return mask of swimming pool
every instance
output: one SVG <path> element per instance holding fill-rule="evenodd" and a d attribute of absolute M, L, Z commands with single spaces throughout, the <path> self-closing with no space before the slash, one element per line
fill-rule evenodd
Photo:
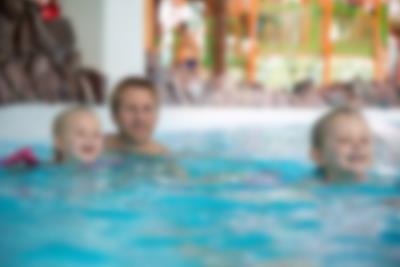
<path fill-rule="evenodd" d="M 73 267 L 88 266 L 168 266 L 218 267 L 300 266 L 343 267 L 374 266 L 394 267 L 400 265 L 400 190 L 398 181 L 399 171 L 398 136 L 396 132 L 400 125 L 400 116 L 373 112 L 368 114 L 376 134 L 377 148 L 376 180 L 361 185 L 333 186 L 313 185 L 305 181 L 311 176 L 312 168 L 307 155 L 309 125 L 319 114 L 315 112 L 255 111 L 167 111 L 161 119 L 160 139 L 171 147 L 175 155 L 173 159 L 151 159 L 132 156 L 116 166 L 84 170 L 72 166 L 61 168 L 46 166 L 27 172 L 23 170 L 0 170 L 0 266 L 69 266 Z M 9 138 L 17 135 L 15 126 L 10 126 L 0 139 L 0 156 L 29 141 L 40 156 L 48 159 L 50 151 L 41 130 L 32 130 L 31 139 Z M 187 173 L 188 179 L 178 179 L 169 172 L 171 164 Z M 42 115 L 34 123 L 45 124 L 46 118 Z"/>

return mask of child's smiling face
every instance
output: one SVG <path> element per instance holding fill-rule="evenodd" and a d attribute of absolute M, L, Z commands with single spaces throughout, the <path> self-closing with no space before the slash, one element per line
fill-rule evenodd
<path fill-rule="evenodd" d="M 57 149 L 63 153 L 65 158 L 74 159 L 78 160 L 84 163 L 92 163 L 99 157 L 103 150 L 103 139 L 101 127 L 99 122 L 95 115 L 86 111 L 78 111 L 67 118 L 65 123 L 64 130 L 56 139 L 56 143 Z"/>
<path fill-rule="evenodd" d="M 326 134 L 319 150 L 314 153 L 315 154 L 314 158 L 327 172 L 331 176 L 338 176 L 340 175 L 354 177 L 358 179 L 366 178 L 365 177 L 372 163 L 373 157 L 373 151 L 372 138 L 369 126 L 361 115 L 353 114 L 339 114 L 327 125 Z M 341 178 L 339 177 L 330 177 L 333 178 Z"/>

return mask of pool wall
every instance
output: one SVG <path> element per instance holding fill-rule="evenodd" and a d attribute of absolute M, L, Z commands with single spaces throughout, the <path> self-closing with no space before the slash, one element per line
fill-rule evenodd
<path fill-rule="evenodd" d="M 320 116 L 327 110 L 325 109 L 286 109 L 281 108 L 277 109 L 259 108 L 217 108 L 213 107 L 195 108 L 172 108 L 166 107 L 161 109 L 160 118 L 160 122 L 157 133 L 158 134 L 181 132 L 190 132 L 220 130 L 232 130 L 251 127 L 251 128 L 258 127 L 263 128 L 285 126 L 309 126 Z M 46 140 L 50 140 L 51 127 L 51 123 L 57 113 L 66 107 L 62 105 L 51 105 L 29 104 L 27 105 L 18 105 L 0 108 L 0 141 L 7 141 L 30 142 L 42 142 Z M 375 132 L 388 138 L 395 138 L 399 136 L 400 122 L 400 110 L 367 109 L 365 112 Z M 100 117 L 106 132 L 113 132 L 115 128 L 108 110 L 106 107 L 98 107 L 96 110 Z"/>

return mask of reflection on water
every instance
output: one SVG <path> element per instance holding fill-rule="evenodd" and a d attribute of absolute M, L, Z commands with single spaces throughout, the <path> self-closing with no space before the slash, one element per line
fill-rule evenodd
<path fill-rule="evenodd" d="M 133 266 L 150 267 L 162 266 L 167 267 L 277 267 L 395 267 L 400 266 L 400 190 L 397 153 L 389 154 L 385 147 L 378 147 L 376 177 L 369 183 L 358 185 L 325 185 L 309 182 L 312 170 L 307 159 L 307 132 L 304 127 L 296 131 L 291 130 L 247 131 L 224 133 L 214 132 L 168 136 L 162 138 L 177 152 L 175 158 L 153 158 L 128 155 L 119 156 L 109 155 L 99 165 L 89 168 L 74 166 L 57 167 L 48 165 L 29 171 L 21 169 L 0 170 L 0 265 L 10 267 L 96 266 L 127 267 Z M 0 155 L 13 149 L 13 144 L 0 144 Z M 43 157 L 49 156 L 49 150 L 40 148 L 35 150 Z M 380 171 L 397 168 L 395 172 Z"/>
<path fill-rule="evenodd" d="M 134 156 L 111 164 L 87 169 L 75 166 L 65 166 L 61 168 L 46 166 L 31 171 L 21 170 L 2 170 L 0 174 L 0 240 L 1 262 L 8 266 L 76 266 L 294 266 L 352 266 L 400 266 L 400 188 L 390 185 L 369 184 L 341 186 L 329 186 L 323 185 L 303 186 L 298 183 L 300 175 L 305 177 L 310 168 L 295 162 L 278 162 L 255 160 L 212 159 L 199 157 L 174 159 L 144 158 Z M 178 166 L 186 172 L 186 179 L 178 179 L 165 173 L 169 170 L 177 171 Z"/>

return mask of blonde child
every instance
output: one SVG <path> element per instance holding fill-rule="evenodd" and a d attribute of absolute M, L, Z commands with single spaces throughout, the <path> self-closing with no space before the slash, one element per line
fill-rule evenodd
<path fill-rule="evenodd" d="M 54 121 L 53 128 L 54 157 L 56 163 L 63 163 L 71 161 L 77 161 L 86 164 L 93 164 L 103 152 L 103 136 L 100 123 L 97 117 L 90 109 L 83 107 L 74 107 L 61 112 Z"/>
<path fill-rule="evenodd" d="M 322 117 L 315 125 L 312 131 L 312 139 L 311 156 L 318 168 L 320 177 L 327 182 L 354 181 L 362 182 L 366 179 L 373 160 L 373 145 L 371 131 L 366 120 L 359 110 L 346 107 L 342 107 L 334 110 Z"/>
<path fill-rule="evenodd" d="M 75 107 L 64 110 L 57 116 L 53 123 L 54 163 L 61 164 L 72 161 L 80 162 L 86 164 L 94 163 L 101 154 L 103 150 L 103 139 L 101 127 L 97 117 L 90 109 L 83 107 Z M 19 150 L 11 155 L 4 159 L 0 160 L 0 167 L 9 167 L 18 166 L 35 167 L 42 164 L 30 147 Z"/>

